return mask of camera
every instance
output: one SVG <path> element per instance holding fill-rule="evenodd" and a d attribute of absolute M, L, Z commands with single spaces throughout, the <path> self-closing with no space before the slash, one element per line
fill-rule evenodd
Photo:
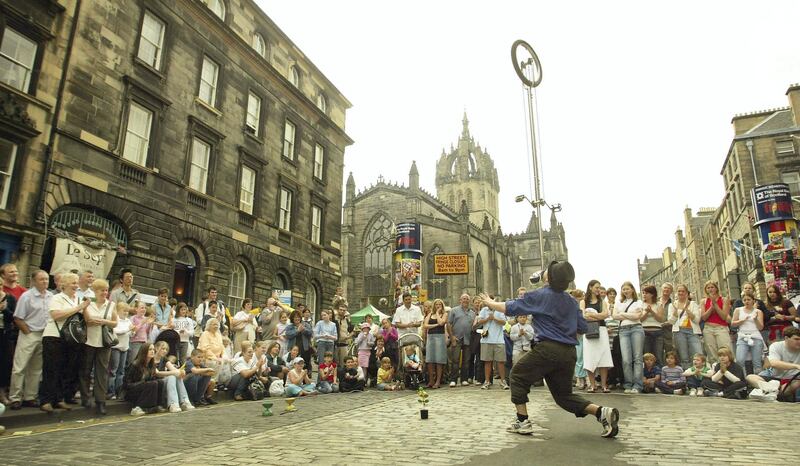
<path fill-rule="evenodd" d="M 536 284 L 540 282 L 542 278 L 544 272 L 542 271 L 538 271 L 540 272 L 534 272 L 529 278 L 529 282 L 532 284 Z"/>

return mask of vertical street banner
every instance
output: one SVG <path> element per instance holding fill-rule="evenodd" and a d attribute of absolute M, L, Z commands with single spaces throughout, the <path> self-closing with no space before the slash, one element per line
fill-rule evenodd
<path fill-rule="evenodd" d="M 421 259 L 422 255 L 421 244 L 421 225 L 413 222 L 399 223 L 396 228 L 394 259 L 394 276 L 395 300 L 400 300 L 403 293 L 410 292 L 415 301 L 419 301 L 422 281 L 421 270 Z"/>
<path fill-rule="evenodd" d="M 753 226 L 758 228 L 763 253 L 762 260 L 767 285 L 774 284 L 779 287 L 784 295 L 790 297 L 800 294 L 800 263 L 797 259 L 798 253 L 798 244 L 797 223 L 793 214 L 791 192 L 788 185 L 783 183 L 776 183 L 768 185 L 754 187 L 751 192 L 752 205 L 755 211 L 755 222 Z"/>
<path fill-rule="evenodd" d="M 53 257 L 53 261 L 50 272 L 51 276 L 57 273 L 80 273 L 91 270 L 97 278 L 107 278 L 116 255 L 116 250 L 100 248 L 93 248 L 66 238 L 57 238 L 56 243 L 55 252 Z"/>

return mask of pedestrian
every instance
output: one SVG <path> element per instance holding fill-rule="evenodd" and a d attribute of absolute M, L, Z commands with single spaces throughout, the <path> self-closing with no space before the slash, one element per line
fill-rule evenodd
<path fill-rule="evenodd" d="M 143 301 L 133 303 L 135 314 L 131 319 L 131 332 L 129 352 L 127 358 L 128 364 L 132 364 L 139 352 L 139 348 L 147 342 L 147 338 L 152 328 L 155 319 L 146 317 L 147 307 Z"/>
<path fill-rule="evenodd" d="M 730 331 L 728 324 L 730 317 L 730 309 L 731 299 L 720 296 L 718 284 L 710 280 L 704 284 L 704 290 L 706 297 L 703 301 L 702 316 L 702 321 L 704 322 L 703 333 L 703 337 L 706 349 L 705 353 L 712 364 L 717 361 L 717 351 L 721 348 L 731 348 Z"/>
<path fill-rule="evenodd" d="M 266 359 L 268 368 L 270 372 L 270 376 L 279 378 L 280 380 L 284 380 L 290 369 L 288 368 L 285 360 L 280 353 L 280 345 L 276 342 L 272 342 L 267 347 Z"/>
<path fill-rule="evenodd" d="M 636 291 L 631 282 L 624 282 L 621 288 L 621 298 L 615 309 L 614 318 L 620 321 L 619 335 L 623 369 L 625 393 L 636 394 L 642 392 L 642 378 L 644 334 L 641 321 L 643 315 L 642 304 L 638 299 Z"/>
<path fill-rule="evenodd" d="M 221 332 L 226 333 L 230 327 L 230 316 L 227 308 L 223 302 L 219 299 L 216 287 L 210 286 L 207 290 L 207 295 L 203 302 L 199 304 L 195 310 L 195 320 L 201 323 L 201 328 L 205 328 L 205 321 L 207 314 L 218 319 Z M 215 305 L 212 309 L 212 301 Z"/>
<path fill-rule="evenodd" d="M 672 325 L 673 341 L 680 357 L 680 362 L 682 366 L 688 367 L 693 355 L 699 353 L 703 353 L 702 345 L 700 339 L 701 330 L 700 325 L 701 314 L 699 308 L 695 302 L 689 300 L 689 291 L 685 284 L 679 284 L 676 288 L 677 299 L 670 303 L 668 310 L 668 318 Z"/>
<path fill-rule="evenodd" d="M 423 316 L 419 307 L 412 304 L 412 296 L 408 291 L 402 294 L 403 304 L 397 308 L 391 322 L 398 330 L 399 339 L 407 334 L 417 334 L 423 322 Z"/>
<path fill-rule="evenodd" d="M 662 335 L 664 348 L 662 354 L 656 354 L 658 361 L 663 364 L 665 363 L 665 355 L 667 351 L 676 351 L 673 341 L 672 324 L 669 320 L 668 310 L 672 300 L 673 286 L 671 282 L 666 282 L 661 285 L 661 295 L 658 300 L 658 308 L 662 310 L 665 319 L 662 323 Z"/>
<path fill-rule="evenodd" d="M 769 344 L 783 340 L 785 330 L 792 327 L 792 323 L 797 321 L 797 312 L 791 301 L 784 299 L 781 290 L 775 285 L 770 285 L 767 289 L 767 307 L 771 310 L 772 314 L 771 318 L 767 321 L 767 325 L 769 332 Z"/>
<path fill-rule="evenodd" d="M 363 322 L 360 327 L 360 331 L 355 340 L 355 345 L 357 349 L 358 364 L 366 376 L 368 374 L 369 364 L 372 349 L 375 345 L 375 337 L 370 331 L 370 324 Z"/>
<path fill-rule="evenodd" d="M 0 403 L 7 404 L 11 402 L 7 395 L 10 383 L 18 331 L 14 324 L 13 316 L 15 312 L 16 303 L 27 289 L 18 283 L 19 273 L 16 264 L 7 263 L 0 266 L 0 278 L 2 278 L 3 286 L 0 292 L 0 311 L 3 315 L 0 319 Z"/>
<path fill-rule="evenodd" d="M 766 343 L 769 339 L 769 333 L 767 325 L 773 314 L 762 300 L 756 298 L 755 301 L 755 307 L 762 312 L 764 327 L 761 331 L 762 337 L 762 342 L 765 342 L 764 346 L 766 349 Z M 731 306 L 732 311 L 745 305 L 742 299 L 745 293 L 750 293 L 754 298 L 756 294 L 754 285 L 750 282 L 744 282 L 742 285 L 742 289 L 740 297 Z M 735 325 L 730 324 L 732 345 L 736 346 L 738 329 Z"/>
<path fill-rule="evenodd" d="M 292 369 L 287 375 L 287 383 L 285 391 L 287 397 L 318 395 L 315 385 L 311 381 L 306 369 L 304 369 L 305 362 L 302 357 L 296 357 L 291 363 Z M 361 369 L 359 366 L 359 372 Z"/>
<path fill-rule="evenodd" d="M 673 352 L 669 352 L 666 357 L 666 365 L 661 368 L 661 380 L 656 386 L 656 393 L 672 394 L 679 395 L 683 395 L 683 390 L 686 386 L 686 379 L 683 373 L 684 371 L 682 367 L 677 365 L 677 355 Z"/>
<path fill-rule="evenodd" d="M 386 349 L 386 355 L 392 360 L 394 365 L 397 366 L 401 363 L 399 362 L 398 343 L 398 333 L 396 328 L 392 326 L 389 318 L 384 318 L 381 322 L 381 328 L 379 332 L 379 336 L 383 337 L 384 342 Z"/>
<path fill-rule="evenodd" d="M 121 286 L 112 291 L 109 300 L 115 303 L 124 302 L 130 306 L 140 299 L 139 291 L 133 288 L 134 276 L 131 269 L 125 268 L 120 273 L 119 277 L 121 284 Z"/>
<path fill-rule="evenodd" d="M 470 344 L 473 334 L 473 325 L 476 316 L 470 305 L 471 300 L 470 295 L 465 293 L 460 296 L 458 305 L 452 308 L 448 313 L 448 332 L 450 339 L 448 343 L 448 372 L 451 388 L 456 387 L 460 375 L 461 386 L 468 386 L 470 382 L 470 367 L 472 359 L 472 354 Z"/>
<path fill-rule="evenodd" d="M 614 367 L 611 352 L 611 347 L 606 321 L 610 314 L 607 302 L 603 300 L 600 294 L 602 287 L 599 281 L 591 279 L 587 286 L 585 297 L 580 303 L 584 318 L 587 322 L 595 322 L 597 326 L 597 338 L 590 338 L 584 334 L 583 355 L 583 365 L 587 372 L 590 385 L 587 391 L 593 394 L 597 389 L 596 375 L 599 370 L 602 393 L 609 393 L 608 382 L 609 369 Z"/>
<path fill-rule="evenodd" d="M 300 351 L 300 355 L 304 360 L 306 369 L 310 372 L 312 359 L 311 358 L 312 349 L 313 327 L 306 323 L 303 323 L 301 311 L 293 310 L 290 316 L 290 322 L 286 327 L 284 331 L 286 339 L 287 347 L 299 346 Z M 374 344 L 374 336 L 373 341 Z"/>
<path fill-rule="evenodd" d="M 575 277 L 574 268 L 567 262 L 552 262 L 543 276 L 545 286 L 533 292 L 526 293 L 523 298 L 504 302 L 496 302 L 484 294 L 480 296 L 488 308 L 511 316 L 520 315 L 534 315 L 538 342 L 511 370 L 511 400 L 516 409 L 517 419 L 509 426 L 508 431 L 523 434 L 530 434 L 534 431 L 527 412 L 528 394 L 533 383 L 544 378 L 552 396 L 560 407 L 580 417 L 593 414 L 603 427 L 602 436 L 608 438 L 616 436 L 618 432 L 619 411 L 615 408 L 596 405 L 572 392 L 572 378 L 577 357 L 575 348 L 577 344 L 576 333 L 586 333 L 586 323 L 581 314 L 578 304 L 565 290 Z"/>
<path fill-rule="evenodd" d="M 130 338 L 132 330 L 131 321 L 128 317 L 129 307 L 126 303 L 120 302 L 115 305 L 115 309 L 117 313 L 117 323 L 113 331 L 118 340 L 118 344 L 111 348 L 109 363 L 108 389 L 107 398 L 114 400 L 118 398 L 123 386 L 125 370 L 128 364 L 128 359 L 130 344 Z"/>
<path fill-rule="evenodd" d="M 704 396 L 718 396 L 730 399 L 746 399 L 747 397 L 745 376 L 743 367 L 734 361 L 733 354 L 729 348 L 723 347 L 718 350 L 717 358 L 718 362 L 713 365 L 711 377 L 703 379 Z"/>
<path fill-rule="evenodd" d="M 37 399 L 42 371 L 42 340 L 43 332 L 46 326 L 50 303 L 53 296 L 47 289 L 49 275 L 44 270 L 37 270 L 31 275 L 33 287 L 22 294 L 17 304 L 13 315 L 15 324 L 19 331 L 14 357 L 13 368 L 11 376 L 9 396 L 11 402 L 9 407 L 14 410 L 24 407 L 38 407 Z"/>
<path fill-rule="evenodd" d="M 707 364 L 705 355 L 699 353 L 694 355 L 692 362 L 692 366 L 686 369 L 683 374 L 686 379 L 687 385 L 687 394 L 690 396 L 703 396 L 703 381 L 711 376 L 711 367 Z"/>
<path fill-rule="evenodd" d="M 168 302 L 168 288 L 162 288 L 158 290 L 156 303 L 154 304 L 155 316 L 155 320 L 154 325 L 160 330 L 173 329 L 174 309 Z"/>
<path fill-rule="evenodd" d="M 661 378 L 661 371 L 657 363 L 655 355 L 646 352 L 643 357 L 644 364 L 643 373 L 643 393 L 654 393 L 657 386 Z"/>
<path fill-rule="evenodd" d="M 664 346 L 662 323 L 666 321 L 666 310 L 658 304 L 657 288 L 651 285 L 643 287 L 642 298 L 642 317 L 641 321 L 644 332 L 644 352 L 653 354 L 657 359 L 658 364 L 662 362 L 659 358 L 663 354 Z"/>
<path fill-rule="evenodd" d="M 164 392 L 165 385 L 159 381 L 156 374 L 155 357 L 155 350 L 152 344 L 146 343 L 141 346 L 125 375 L 125 399 L 134 406 L 130 412 L 131 416 L 140 416 L 160 409 L 160 405 Z"/>
<path fill-rule="evenodd" d="M 520 315 L 516 317 L 516 323 L 509 329 L 509 338 L 513 341 L 512 358 L 512 367 L 525 354 L 530 351 L 532 341 L 535 335 L 533 327 L 527 323 L 528 316 Z"/>
<path fill-rule="evenodd" d="M 343 365 L 348 353 L 348 348 L 351 341 L 351 333 L 353 330 L 353 325 L 347 307 L 346 302 L 340 300 L 333 320 L 336 325 L 337 331 L 336 350 L 334 354 L 336 362 L 341 366 Z"/>
<path fill-rule="evenodd" d="M 323 394 L 334 393 L 338 392 L 338 376 L 337 365 L 333 359 L 333 351 L 326 351 L 323 356 L 323 360 L 318 367 L 318 371 L 319 381 L 317 387 L 318 391 Z"/>
<path fill-rule="evenodd" d="M 251 314 L 252 306 L 252 300 L 249 298 L 245 298 L 240 309 L 233 317 L 231 323 L 231 327 L 233 334 L 233 344 L 235 348 L 241 347 L 241 343 L 245 341 L 255 342 L 256 326 L 255 317 Z"/>
<path fill-rule="evenodd" d="M 223 335 L 227 336 L 229 327 L 229 322 L 226 318 L 224 308 L 221 308 L 220 303 L 212 300 L 207 303 L 207 309 L 201 320 L 199 320 L 201 328 L 205 329 L 208 321 L 213 318 L 218 320 L 219 330 Z"/>
<path fill-rule="evenodd" d="M 503 335 L 503 331 L 506 321 L 506 317 L 504 313 L 486 306 L 485 302 L 482 302 L 483 306 L 477 318 L 477 325 L 483 328 L 481 339 L 480 359 L 483 363 L 484 375 L 484 383 L 481 388 L 485 390 L 491 387 L 493 363 L 497 361 L 501 387 L 505 390 L 509 389 L 506 379 L 505 360 L 506 360 L 505 343 Z M 485 299 L 480 297 L 481 301 Z"/>
<path fill-rule="evenodd" d="M 738 327 L 736 347 L 736 359 L 743 365 L 747 356 L 750 355 L 752 363 L 752 373 L 757 374 L 761 372 L 763 366 L 762 361 L 764 346 L 763 338 L 761 332 L 764 327 L 764 316 L 761 310 L 755 308 L 755 298 L 750 292 L 744 292 L 742 299 L 744 306 L 736 308 L 733 313 L 731 324 L 734 327 Z"/>
<path fill-rule="evenodd" d="M 444 368 L 447 362 L 447 350 L 448 332 L 446 328 L 448 320 L 448 313 L 446 312 L 443 300 L 437 298 L 433 302 L 431 313 L 426 316 L 423 325 L 427 332 L 426 349 L 426 365 L 428 369 L 428 388 L 438 389 L 441 385 Z"/>
<path fill-rule="evenodd" d="M 188 305 L 182 301 L 176 304 L 176 313 L 177 317 L 173 320 L 174 329 L 179 333 L 180 341 L 178 348 L 178 364 L 183 364 L 186 360 L 189 354 L 189 342 L 194 336 L 195 323 L 189 316 L 189 312 Z"/>
<path fill-rule="evenodd" d="M 576 347 L 576 353 L 577 357 L 574 374 L 575 380 L 575 387 L 579 390 L 584 390 L 589 385 L 586 379 L 588 374 L 584 367 L 583 353 L 584 343 L 584 335 L 577 335 L 578 344 Z M 579 303 L 584 300 L 584 292 L 580 290 L 572 290 L 568 293 Z"/>
<path fill-rule="evenodd" d="M 331 310 L 323 310 L 321 313 L 321 320 L 318 321 L 314 327 L 313 336 L 316 342 L 317 360 L 318 365 L 322 363 L 324 358 L 325 353 L 329 352 L 333 353 L 335 348 L 335 343 L 337 338 L 336 331 L 336 326 L 331 320 Z"/>
<path fill-rule="evenodd" d="M 281 308 L 278 306 L 277 301 L 274 297 L 269 297 L 265 306 L 261 308 L 257 319 L 260 328 L 260 338 L 266 342 L 268 346 L 273 342 L 277 340 L 276 333 L 276 328 L 279 322 Z"/>
<path fill-rule="evenodd" d="M 164 341 L 160 341 L 154 344 L 155 353 L 154 357 L 154 361 L 156 369 L 156 376 L 160 378 L 164 381 L 164 389 L 167 400 L 167 408 L 170 413 L 177 413 L 194 409 L 183 381 L 186 375 L 184 370 L 176 367 L 168 358 L 169 348 L 169 344 Z"/>
<path fill-rule="evenodd" d="M 87 337 L 82 352 L 82 362 L 79 379 L 82 405 L 88 409 L 93 405 L 90 398 L 90 385 L 94 386 L 92 389 L 98 415 L 106 415 L 106 398 L 109 374 L 108 373 L 111 347 L 104 344 L 103 335 L 106 327 L 115 327 L 118 319 L 114 303 L 107 299 L 109 285 L 107 281 L 102 279 L 95 279 L 91 287 L 96 297 L 84 311 Z"/>
<path fill-rule="evenodd" d="M 619 331 L 619 321 L 614 319 L 613 315 L 616 304 L 617 291 L 613 287 L 609 287 L 606 291 L 606 296 L 605 301 L 609 311 L 609 316 L 606 320 L 606 326 L 609 336 L 613 367 L 609 368 L 608 384 L 610 388 L 618 387 L 623 388 L 624 377 L 622 369 L 622 358 L 620 346 Z"/>

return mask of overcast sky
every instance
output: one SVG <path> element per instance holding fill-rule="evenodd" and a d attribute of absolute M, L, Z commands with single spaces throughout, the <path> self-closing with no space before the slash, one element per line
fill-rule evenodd
<path fill-rule="evenodd" d="M 346 132 L 356 141 L 345 152 L 345 179 L 352 170 L 359 191 L 380 176 L 406 184 L 412 159 L 417 161 L 423 187 L 435 193 L 435 163 L 443 150 L 458 141 L 464 109 L 468 114 L 472 136 L 493 156 L 501 183 L 500 214 L 504 233 L 524 231 L 530 216 L 531 206 L 514 203 L 514 195 L 532 192 L 523 90 L 511 64 L 510 49 L 514 40 L 523 39 L 534 47 L 543 66 L 543 80 L 537 91 L 544 199 L 564 206 L 558 218 L 564 224 L 570 260 L 575 266 L 580 289 L 592 278 L 618 288 L 624 280 L 637 281 L 636 258 L 659 256 L 666 246 L 675 247 L 675 230 L 683 227 L 683 208 L 718 207 L 725 192 L 720 171 L 733 134 L 730 122 L 734 114 L 788 105 L 785 92 L 790 84 L 800 81 L 800 42 L 797 35 L 800 1 L 680 1 L 668 2 L 612 1 L 493 2 L 481 1 L 367 1 L 257 0 L 265 11 L 354 105 L 347 113 Z"/>

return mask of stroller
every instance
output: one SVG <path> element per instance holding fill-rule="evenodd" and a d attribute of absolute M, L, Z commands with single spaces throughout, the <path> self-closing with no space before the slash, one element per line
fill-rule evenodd
<path fill-rule="evenodd" d="M 182 361 L 177 361 L 178 355 L 179 354 L 180 336 L 177 331 L 171 329 L 167 329 L 160 332 L 155 341 L 163 341 L 168 344 L 169 348 L 168 356 L 173 356 L 176 360 L 178 364 L 182 364 Z"/>
<path fill-rule="evenodd" d="M 405 353 L 405 347 L 415 345 L 420 351 L 422 346 L 422 339 L 417 333 L 411 333 L 400 336 L 398 340 L 398 348 L 397 352 L 398 360 L 397 365 L 398 373 L 406 388 L 415 390 L 421 385 L 422 377 L 422 368 L 421 364 L 417 369 L 412 370 L 405 367 L 406 356 Z"/>

